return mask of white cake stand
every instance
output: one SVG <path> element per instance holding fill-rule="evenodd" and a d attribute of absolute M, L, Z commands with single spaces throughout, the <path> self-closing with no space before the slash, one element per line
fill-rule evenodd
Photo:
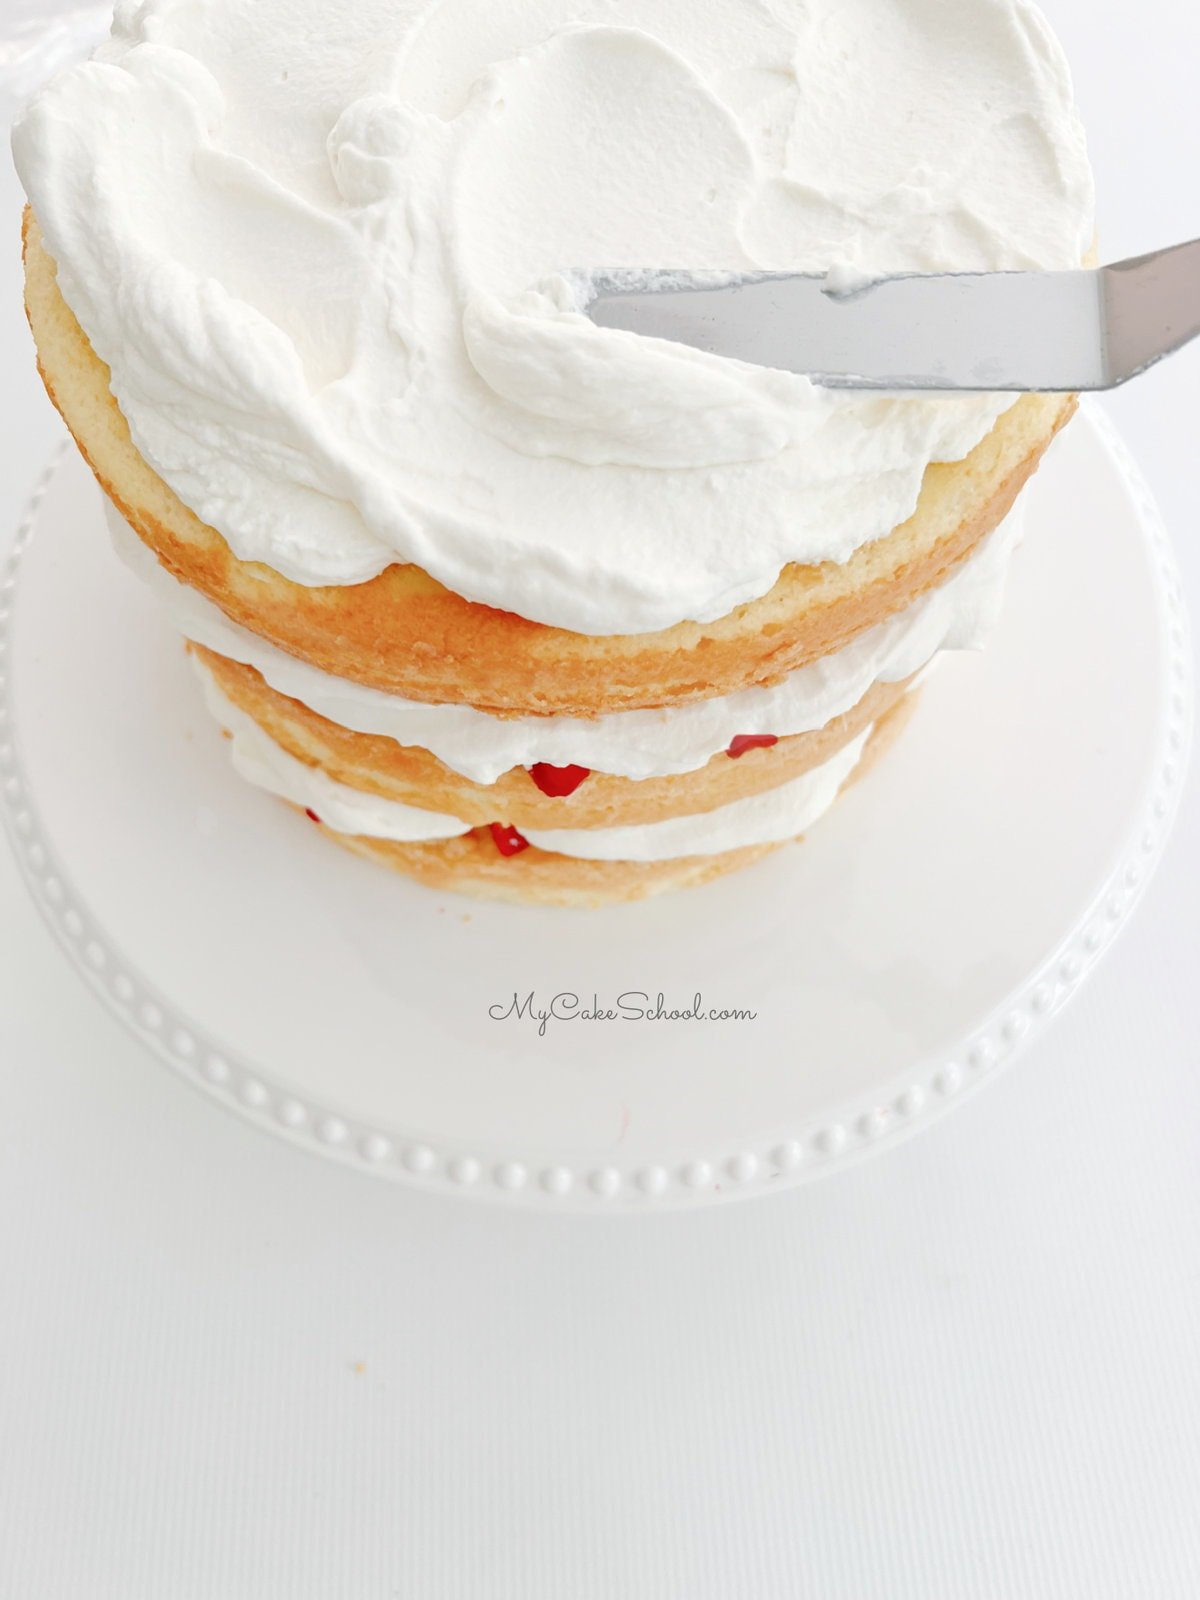
<path fill-rule="evenodd" d="M 1030 493 L 1029 530 L 999 632 L 988 652 L 945 662 L 898 747 L 805 841 L 741 875 L 677 897 L 593 913 L 504 907 L 436 894 L 344 854 L 298 817 L 236 778 L 177 641 L 108 547 L 96 490 L 73 452 L 53 466 L 17 540 L 0 595 L 0 806 L 34 897 L 74 966 L 138 1039 L 190 1083 L 268 1131 L 363 1170 L 441 1192 L 583 1212 L 643 1211 L 765 1193 L 820 1177 L 908 1135 L 996 1075 L 1074 994 L 1126 919 L 1161 851 L 1181 784 L 1191 714 L 1188 635 L 1169 547 L 1149 494 L 1101 412 L 1089 409 L 1056 446 Z M 569 994 L 586 1008 L 655 1007 L 752 1010 L 754 1020 L 549 1020 L 502 1015 L 532 992 L 538 1010 Z"/>

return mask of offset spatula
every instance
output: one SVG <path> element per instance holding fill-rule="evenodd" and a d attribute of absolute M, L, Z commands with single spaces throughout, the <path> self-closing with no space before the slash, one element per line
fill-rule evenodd
<path fill-rule="evenodd" d="M 807 375 L 822 386 L 851 389 L 1076 392 L 1118 387 L 1200 334 L 1200 240 L 1094 270 L 898 276 L 846 293 L 832 292 L 824 276 L 761 274 L 712 284 L 718 275 L 629 271 L 591 279 L 586 313 L 596 325 L 679 342 L 715 354 Z"/>

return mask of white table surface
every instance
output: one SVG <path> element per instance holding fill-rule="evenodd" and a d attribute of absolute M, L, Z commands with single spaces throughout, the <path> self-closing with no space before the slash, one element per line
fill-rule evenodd
<path fill-rule="evenodd" d="M 410 1195 L 273 1143 L 190 1092 L 138 1049 L 69 972 L 0 847 L 0 1597 L 24 1600 L 383 1600 L 840 1600 L 1193 1599 L 1200 1591 L 1200 994 L 1195 963 L 1200 875 L 1200 788 L 1194 775 L 1167 862 L 1102 973 L 1022 1062 L 924 1137 L 874 1162 L 793 1194 L 704 1214 L 596 1221 L 501 1213 Z M 1127 7 L 1048 0 L 1073 59 L 1100 185 L 1105 253 L 1113 257 L 1200 233 L 1200 11 L 1168 0 Z M 1194 613 L 1200 614 L 1197 447 L 1200 349 L 1109 402 L 1173 527 Z M 34 380 L 17 296 L 17 185 L 0 157 L 0 544 L 58 430 Z"/>

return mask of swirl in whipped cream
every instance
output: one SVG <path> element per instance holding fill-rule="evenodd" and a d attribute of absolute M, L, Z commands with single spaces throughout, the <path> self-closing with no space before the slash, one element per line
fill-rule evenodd
<path fill-rule="evenodd" d="M 646 862 L 716 854 L 753 845 L 780 842 L 797 837 L 824 815 L 859 762 L 872 730 L 868 728 L 823 764 L 775 788 L 704 813 L 686 815 L 648 824 L 587 829 L 523 829 L 526 840 L 540 849 L 580 859 Z M 404 843 L 441 841 L 471 833 L 472 827 L 453 817 L 428 811 L 344 785 L 287 753 L 251 717 L 227 699 L 207 669 L 196 663 L 208 707 L 219 724 L 231 734 L 233 766 L 246 781 L 307 811 L 334 830 L 348 835 Z"/>
<path fill-rule="evenodd" d="M 768 591 L 787 562 L 842 561 L 911 514 L 927 464 L 966 456 L 1009 401 L 998 397 L 863 397 L 821 390 L 801 378 L 594 326 L 575 311 L 564 272 L 591 267 L 886 271 L 1074 267 L 1092 241 L 1092 184 L 1066 66 L 1040 14 L 1024 0 L 522 0 L 122 0 L 110 44 L 37 95 L 13 132 L 16 157 L 71 306 L 112 375 L 113 390 L 145 459 L 236 551 L 306 585 L 361 583 L 396 561 L 415 562 L 464 597 L 588 634 L 638 633 L 717 616 Z"/>
<path fill-rule="evenodd" d="M 942 651 L 980 649 L 1000 611 L 1011 550 L 1020 536 L 1023 517 L 1019 506 L 955 575 L 902 612 L 871 629 L 843 649 L 795 671 L 776 684 L 674 707 L 613 713 L 592 718 L 530 716 L 500 717 L 465 705 L 416 702 L 337 678 L 289 655 L 229 620 L 213 603 L 169 573 L 106 500 L 109 527 L 117 554 L 150 588 L 172 622 L 190 640 L 259 671 L 269 686 L 341 726 L 429 750 L 450 768 L 477 783 L 490 784 L 515 767 L 575 765 L 637 780 L 696 771 L 739 735 L 772 734 L 781 737 L 817 730 L 855 706 L 876 682 L 903 682 Z"/>

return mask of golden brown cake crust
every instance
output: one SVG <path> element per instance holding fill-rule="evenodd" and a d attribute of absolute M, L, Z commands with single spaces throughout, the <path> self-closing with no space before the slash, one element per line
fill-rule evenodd
<path fill-rule="evenodd" d="M 109 375 L 62 297 L 35 218 L 25 213 L 26 304 L 46 387 L 107 494 L 164 566 L 219 605 L 229 617 L 290 653 L 334 675 L 417 700 L 462 703 L 507 713 L 588 715 L 682 703 L 771 682 L 835 650 L 945 580 L 1005 516 L 1051 440 L 1074 411 L 1074 397 L 1024 395 L 965 460 L 928 468 L 917 510 L 905 524 L 859 551 L 844 565 L 788 566 L 770 593 L 709 624 L 686 623 L 649 635 L 590 637 L 542 625 L 456 596 L 416 566 L 396 564 L 363 585 L 311 588 L 293 583 L 264 565 L 238 561 L 226 541 L 191 512 L 139 454 L 109 387 Z"/>
<path fill-rule="evenodd" d="M 305 764 L 318 766 L 334 779 L 353 788 L 478 825 L 500 822 L 523 828 L 588 828 L 651 823 L 675 816 L 706 812 L 780 785 L 831 759 L 842 747 L 889 711 L 905 693 L 908 684 L 876 684 L 856 706 L 821 729 L 781 739 L 774 747 L 753 749 L 734 760 L 722 751 L 696 772 L 637 781 L 594 771 L 571 796 L 554 798 L 541 793 L 525 767 L 514 768 L 490 786 L 476 783 L 454 771 L 428 751 L 383 737 L 350 731 L 270 687 L 256 670 L 193 644 L 188 647 L 231 702 L 255 720 L 280 747 Z"/>
<path fill-rule="evenodd" d="M 453 840 L 427 844 L 401 844 L 336 833 L 324 828 L 329 837 L 352 853 L 413 878 L 429 888 L 499 901 L 586 908 L 640 900 L 681 889 L 696 887 L 760 860 L 783 846 L 772 843 L 715 856 L 650 863 L 588 861 L 556 855 L 532 847 L 509 859 L 500 856 L 486 828 Z"/>
<path fill-rule="evenodd" d="M 695 887 L 755 863 L 783 846 L 779 844 L 757 845 L 716 855 L 657 862 L 590 861 L 558 855 L 531 847 L 512 857 L 501 856 L 487 827 L 452 840 L 421 844 L 404 844 L 344 835 L 320 825 L 322 831 L 346 849 L 413 878 L 432 889 L 503 901 L 560 906 L 592 907 L 640 900 L 666 892 Z M 917 696 L 911 693 L 881 717 L 847 786 L 859 781 L 888 749 L 906 723 Z"/>

